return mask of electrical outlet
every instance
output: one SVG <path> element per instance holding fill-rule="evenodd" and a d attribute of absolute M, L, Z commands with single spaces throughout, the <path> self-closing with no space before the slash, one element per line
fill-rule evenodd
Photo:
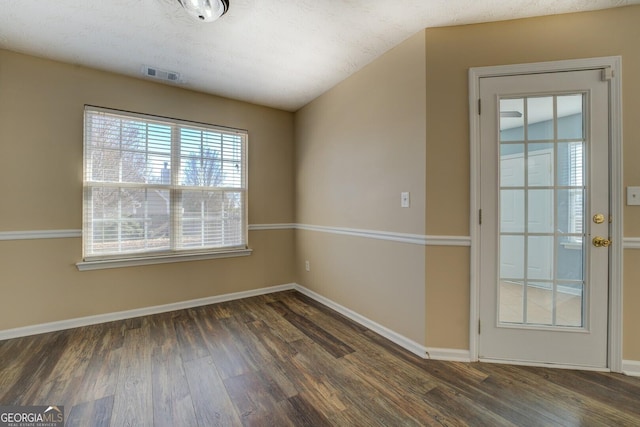
<path fill-rule="evenodd" d="M 305 269 L 308 273 L 310 270 L 310 263 L 307 259 L 305 262 Z"/>

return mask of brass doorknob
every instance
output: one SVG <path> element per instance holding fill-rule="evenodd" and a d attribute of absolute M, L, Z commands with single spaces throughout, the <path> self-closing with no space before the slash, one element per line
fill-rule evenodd
<path fill-rule="evenodd" d="M 611 240 L 601 237 L 597 236 L 593 238 L 592 242 L 595 247 L 609 247 L 612 242 Z"/>

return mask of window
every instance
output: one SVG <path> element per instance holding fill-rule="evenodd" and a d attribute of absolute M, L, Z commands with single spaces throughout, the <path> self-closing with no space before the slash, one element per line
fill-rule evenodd
<path fill-rule="evenodd" d="M 572 236 L 572 241 L 578 243 L 582 243 L 583 221 L 583 209 L 584 205 L 583 194 L 583 142 L 572 142 L 568 144 L 569 169 L 569 186 L 574 189 L 571 190 L 569 202 L 569 233 L 581 234 L 577 236 Z"/>
<path fill-rule="evenodd" d="M 83 249 L 84 261 L 161 257 L 171 257 L 209 253 L 227 253 L 247 249 L 247 182 L 246 159 L 247 131 L 86 106 L 85 106 Z"/>

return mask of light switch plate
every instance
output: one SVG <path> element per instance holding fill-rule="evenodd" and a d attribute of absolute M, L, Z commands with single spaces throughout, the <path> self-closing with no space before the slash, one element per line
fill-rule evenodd
<path fill-rule="evenodd" d="M 401 195 L 401 207 L 406 208 L 410 207 L 410 193 L 408 192 L 402 192 Z"/>
<path fill-rule="evenodd" d="M 627 205 L 640 205 L 640 187 L 633 187 L 629 186 L 628 188 L 627 186 Z"/>

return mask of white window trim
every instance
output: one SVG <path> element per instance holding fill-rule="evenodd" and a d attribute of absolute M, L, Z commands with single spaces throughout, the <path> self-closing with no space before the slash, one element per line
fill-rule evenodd
<path fill-rule="evenodd" d="M 79 271 L 86 271 L 106 269 L 139 266 L 161 264 L 190 261 L 195 261 L 224 258 L 247 256 L 251 255 L 252 249 L 247 248 L 234 250 L 194 254 L 194 253 L 175 254 L 132 258 L 112 259 L 108 259 L 88 261 L 83 261 L 75 264 Z"/>
<path fill-rule="evenodd" d="M 244 194 L 243 231 L 244 245 L 232 247 L 220 247 L 173 251 L 152 251 L 144 253 L 138 253 L 90 256 L 85 256 L 82 261 L 76 263 L 76 267 L 81 271 L 170 263 L 246 256 L 251 255 L 252 251 L 248 245 L 248 233 L 249 229 L 248 216 L 248 132 L 242 129 L 230 128 L 211 124 L 164 117 L 106 108 L 89 105 L 85 105 L 85 111 L 102 112 L 119 114 L 134 118 L 139 118 L 143 120 L 150 120 L 157 119 L 163 121 L 168 121 L 179 126 L 202 126 L 227 133 L 234 133 L 242 136 L 244 140 L 243 171 L 244 175 L 244 185 L 242 189 Z"/>

